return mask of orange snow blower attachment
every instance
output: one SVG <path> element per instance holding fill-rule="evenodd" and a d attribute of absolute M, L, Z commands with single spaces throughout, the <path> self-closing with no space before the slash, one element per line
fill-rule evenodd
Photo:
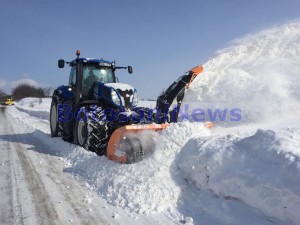
<path fill-rule="evenodd" d="M 146 149 L 150 147 L 153 148 L 156 143 L 147 143 L 148 146 L 146 146 L 141 139 L 142 132 L 153 131 L 159 131 L 167 128 L 170 124 L 158 124 L 152 123 L 154 124 L 140 125 L 129 125 L 121 127 L 114 131 L 108 143 L 107 150 L 107 157 L 112 160 L 122 163 L 132 163 L 137 162 L 143 160 Z M 211 128 L 215 125 L 211 122 L 207 122 L 203 124 L 208 128 Z M 148 137 L 147 141 L 151 142 Z"/>
<path fill-rule="evenodd" d="M 129 125 L 121 127 L 115 130 L 111 136 L 107 148 L 107 155 L 110 160 L 117 161 L 121 163 L 131 163 L 143 160 L 144 152 L 143 147 L 139 137 L 138 138 L 138 133 L 145 131 L 158 131 L 164 129 L 170 125 L 168 124 L 158 124 L 152 123 L 154 124 L 138 125 Z"/>
<path fill-rule="evenodd" d="M 187 86 L 187 90 L 188 89 L 190 85 L 196 77 L 198 75 L 202 72 L 203 72 L 203 67 L 204 66 L 200 65 L 198 66 L 197 66 L 192 69 L 191 70 L 192 76 Z"/>

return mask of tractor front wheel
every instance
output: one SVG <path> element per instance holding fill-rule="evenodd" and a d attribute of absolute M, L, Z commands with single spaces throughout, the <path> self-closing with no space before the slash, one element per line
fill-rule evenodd
<path fill-rule="evenodd" d="M 58 117 L 57 102 L 53 99 L 51 103 L 50 112 L 50 123 L 51 137 L 58 137 L 59 135 L 59 128 Z"/>
<path fill-rule="evenodd" d="M 87 109 L 84 107 L 82 107 L 79 111 L 76 119 L 75 128 L 75 137 L 74 139 L 75 143 L 87 149 L 87 146 L 86 146 L 88 138 L 88 132 L 87 117 Z"/>
<path fill-rule="evenodd" d="M 75 133 L 76 131 L 76 140 L 77 144 L 83 147 L 87 147 L 86 146 L 88 135 L 87 122 L 82 120 L 78 121 L 76 123 Z"/>

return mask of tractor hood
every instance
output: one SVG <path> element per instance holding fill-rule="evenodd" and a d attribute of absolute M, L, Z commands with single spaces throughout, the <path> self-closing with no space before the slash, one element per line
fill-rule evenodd
<path fill-rule="evenodd" d="M 122 103 L 122 105 L 126 107 L 127 108 L 131 108 L 132 106 L 136 106 L 138 102 L 138 98 L 136 89 L 130 85 L 122 83 L 105 83 L 105 86 L 111 87 L 117 91 L 121 99 Z"/>

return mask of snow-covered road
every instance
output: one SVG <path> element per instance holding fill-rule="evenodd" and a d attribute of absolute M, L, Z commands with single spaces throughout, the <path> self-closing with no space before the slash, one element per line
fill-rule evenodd
<path fill-rule="evenodd" d="M 85 183 L 80 181 L 68 171 L 64 170 L 65 164 L 61 157 L 56 145 L 49 144 L 51 138 L 40 130 L 33 130 L 29 133 L 29 127 L 17 120 L 19 118 L 11 116 L 17 111 L 14 107 L 0 107 L 0 174 L 1 178 L 0 185 L 0 224 L 28 224 L 32 225 L 37 224 L 143 224 L 160 224 L 160 220 L 172 225 L 172 221 L 159 217 L 159 220 L 152 218 L 143 218 L 108 204 L 95 193 L 88 188 Z M 45 123 L 45 121 L 33 118 L 37 122 Z M 67 143 L 65 149 L 72 148 Z"/>
<path fill-rule="evenodd" d="M 0 118 L 1 146 L 1 178 L 3 178 L 0 183 L 1 187 L 1 208 L 3 211 L 1 215 L 1 224 L 38 224 L 40 220 L 45 222 L 45 224 L 50 224 L 52 220 L 55 224 L 58 221 L 59 217 L 55 209 L 54 198 L 50 198 L 49 191 L 46 186 L 41 177 L 46 177 L 45 171 L 40 165 L 36 165 L 32 158 L 27 155 L 28 153 L 26 144 L 29 141 L 36 143 L 33 139 L 30 134 L 20 133 L 18 128 L 9 114 L 5 113 L 7 108 L 2 107 L 0 112 L 1 114 Z"/>
<path fill-rule="evenodd" d="M 39 139 L 36 136 L 24 131 L 10 114 L 6 112 L 6 108 L 2 107 L 0 111 L 0 150 L 1 165 L 0 169 L 1 179 L 0 185 L 1 191 L 1 200 L 0 205 L 1 211 L 0 224 L 67 224 L 76 221 L 76 224 L 108 224 L 108 213 L 101 209 L 101 204 L 88 204 L 88 195 L 89 191 L 79 183 L 75 182 L 71 176 L 62 172 L 63 162 L 56 156 L 49 154 L 51 146 L 47 146 Z"/>

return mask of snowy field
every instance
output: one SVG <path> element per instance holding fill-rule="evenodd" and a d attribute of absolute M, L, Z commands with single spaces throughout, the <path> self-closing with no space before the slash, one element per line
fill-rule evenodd
<path fill-rule="evenodd" d="M 49 127 L 49 112 L 51 99 L 24 99 L 17 103 L 15 107 L 9 107 L 8 111 L 27 132 L 38 137 L 55 149 L 55 153 L 64 163 L 62 170 L 85 184 L 93 194 L 89 201 L 95 198 L 103 199 L 109 207 L 113 206 L 132 214 L 134 219 L 140 218 L 139 224 L 147 224 L 147 220 L 158 218 L 162 224 L 252 224 L 300 224 L 300 65 L 300 23 L 294 22 L 249 36 L 235 42 L 231 46 L 221 51 L 204 65 L 204 73 L 198 76 L 186 94 L 184 102 L 190 109 L 201 107 L 206 113 L 208 109 L 240 109 L 240 120 L 232 121 L 227 117 L 222 121 L 215 120 L 216 127 L 209 129 L 205 128 L 201 122 L 186 121 L 171 125 L 163 131 L 152 136 L 157 142 L 155 152 L 143 161 L 133 165 L 121 165 L 86 151 L 82 148 L 65 142 L 58 138 L 51 139 Z M 113 224 L 122 224 L 125 220 L 122 213 L 115 213 Z M 140 105 L 154 106 L 154 102 L 141 102 Z"/>

